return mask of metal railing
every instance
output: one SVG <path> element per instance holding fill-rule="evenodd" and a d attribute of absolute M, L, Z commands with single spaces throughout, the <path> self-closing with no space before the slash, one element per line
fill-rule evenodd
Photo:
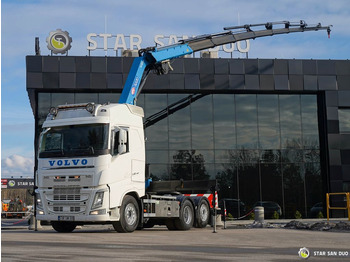
<path fill-rule="evenodd" d="M 340 193 L 327 193 L 326 196 L 327 214 L 327 219 L 329 222 L 329 211 L 330 209 L 337 210 L 347 210 L 348 212 L 348 219 L 350 222 L 350 193 L 348 192 L 342 192 Z M 330 204 L 329 197 L 333 195 L 345 195 L 346 199 L 346 207 L 331 207 Z"/>

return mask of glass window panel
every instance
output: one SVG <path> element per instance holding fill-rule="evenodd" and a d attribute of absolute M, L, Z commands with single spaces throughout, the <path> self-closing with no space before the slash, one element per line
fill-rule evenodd
<path fill-rule="evenodd" d="M 305 178 L 306 190 L 307 210 L 308 213 L 306 217 L 317 218 L 320 212 L 322 212 L 324 217 L 326 216 L 326 210 L 321 208 L 315 208 L 322 206 L 322 202 L 324 198 L 324 194 L 322 188 L 322 181 L 320 163 L 305 163 Z"/>
<path fill-rule="evenodd" d="M 236 157 L 237 155 L 235 150 L 215 150 L 215 162 L 218 163 L 237 163 L 238 159 Z"/>
<path fill-rule="evenodd" d="M 49 110 L 51 106 L 51 94 L 49 93 L 38 93 L 38 119 L 39 125 L 42 125 L 46 118 L 49 112 Z"/>
<path fill-rule="evenodd" d="M 145 133 L 147 138 L 146 145 L 147 149 L 168 149 L 168 124 L 166 116 L 165 118 L 159 121 L 152 124 L 145 129 Z M 146 116 L 144 120 L 146 122 L 147 118 L 161 111 L 167 107 L 167 94 L 145 94 L 145 112 Z"/>
<path fill-rule="evenodd" d="M 315 95 L 301 95 L 301 105 L 302 123 L 303 131 L 311 131 L 315 130 L 318 131 L 318 125 L 317 104 L 317 96 Z"/>
<path fill-rule="evenodd" d="M 169 149 L 191 149 L 191 137 L 190 114 L 190 106 L 184 106 L 184 107 L 170 115 L 169 115 L 168 119 L 169 125 Z M 177 102 L 189 95 L 183 94 L 168 94 L 169 105 Z"/>
<path fill-rule="evenodd" d="M 259 147 L 267 149 L 280 149 L 280 133 L 279 120 L 278 99 L 278 95 L 257 95 L 258 107 L 258 117 L 259 139 Z"/>
<path fill-rule="evenodd" d="M 144 105 L 145 101 L 145 94 L 141 93 L 138 97 L 136 105 L 142 107 L 144 110 L 145 106 L 144 108 L 145 104 Z M 119 99 L 118 100 L 119 102 Z"/>
<path fill-rule="evenodd" d="M 295 218 L 296 211 L 299 211 L 305 218 L 305 202 L 304 179 L 304 172 L 302 166 L 294 163 L 284 164 L 282 166 L 283 175 L 284 195 L 284 210 L 285 218 Z"/>
<path fill-rule="evenodd" d="M 200 162 L 210 163 L 214 163 L 214 151 L 212 150 L 195 150 L 195 152 L 193 156 L 192 157 L 192 162 L 195 163 L 199 161 Z"/>
<path fill-rule="evenodd" d="M 192 150 L 179 150 L 175 151 L 169 151 L 170 161 L 170 163 L 183 163 L 190 164 L 192 161 Z"/>
<path fill-rule="evenodd" d="M 237 171 L 236 167 L 231 165 L 222 165 L 218 164 L 214 167 L 216 167 L 216 178 L 220 186 L 220 199 L 239 199 L 238 192 L 238 188 Z M 241 214 L 239 215 L 243 215 L 245 214 Z"/>
<path fill-rule="evenodd" d="M 260 187 L 259 178 L 258 165 L 256 164 L 251 164 L 247 165 L 241 165 L 238 167 L 239 187 L 239 194 L 240 200 L 242 200 L 246 205 L 247 210 L 250 210 L 256 202 L 260 200 Z"/>
<path fill-rule="evenodd" d="M 75 96 L 75 103 L 86 103 L 91 102 L 98 103 L 98 94 L 96 93 L 76 93 Z"/>
<path fill-rule="evenodd" d="M 303 135 L 303 145 L 304 149 L 318 149 L 320 148 L 319 143 L 319 134 L 316 132 L 304 132 Z"/>
<path fill-rule="evenodd" d="M 146 148 L 146 159 L 148 164 L 151 163 L 151 164 L 156 163 L 160 163 L 167 164 L 168 162 L 168 151 L 160 150 L 147 150 Z"/>
<path fill-rule="evenodd" d="M 260 151 L 260 161 L 263 163 L 279 163 L 281 159 L 281 151 L 279 150 L 264 150 Z"/>
<path fill-rule="evenodd" d="M 193 180 L 192 171 L 192 165 L 190 164 L 179 163 L 175 163 L 170 165 L 170 179 L 173 180 L 177 180 L 181 179 L 186 180 Z"/>
<path fill-rule="evenodd" d="M 252 149 L 257 148 L 258 142 L 257 117 L 257 108 L 256 95 L 235 95 L 236 107 L 236 116 L 237 148 L 242 149 Z"/>
<path fill-rule="evenodd" d="M 304 161 L 307 162 L 320 162 L 320 150 L 315 149 L 311 149 L 309 150 L 304 150 Z"/>
<path fill-rule="evenodd" d="M 169 180 L 170 178 L 169 174 L 168 165 L 164 164 L 149 164 L 147 166 L 150 177 L 151 178 L 155 181 L 162 180 Z"/>
<path fill-rule="evenodd" d="M 259 160 L 259 151 L 257 150 L 238 150 L 236 151 L 235 152 L 235 157 L 237 161 L 237 163 L 250 163 L 254 164 L 258 162 Z"/>
<path fill-rule="evenodd" d="M 203 163 L 199 164 L 194 164 L 192 165 L 193 175 L 193 180 L 208 180 L 215 177 L 214 172 L 214 164 L 208 164 Z"/>
<path fill-rule="evenodd" d="M 207 95 L 191 103 L 191 116 L 192 138 L 192 149 L 213 149 L 214 145 L 213 124 L 212 95 Z"/>
<path fill-rule="evenodd" d="M 272 164 L 260 163 L 260 174 L 262 194 L 262 201 L 269 201 L 264 204 L 265 210 L 264 209 L 265 218 L 268 219 L 273 217 L 275 210 L 279 215 L 283 214 L 282 210 L 283 204 L 283 192 L 282 181 L 281 164 Z M 280 205 L 281 209 L 278 208 Z"/>
<path fill-rule="evenodd" d="M 234 95 L 224 94 L 225 95 L 217 94 L 213 94 L 213 104 L 214 126 L 214 141 L 216 149 L 236 149 L 235 124 L 235 114 Z"/>
<path fill-rule="evenodd" d="M 282 148 L 290 148 L 295 147 L 300 148 L 301 140 L 301 123 L 300 100 L 300 95 L 279 95 L 280 113 L 280 117 L 281 133 L 282 145 L 281 143 Z"/>
<path fill-rule="evenodd" d="M 100 93 L 98 99 L 99 97 L 99 103 L 101 104 L 112 103 L 116 103 L 118 102 L 120 97 L 120 93 Z"/>
<path fill-rule="evenodd" d="M 349 133 L 350 131 L 350 108 L 346 108 L 348 109 L 340 109 L 338 110 L 339 122 L 339 129 L 341 133 Z"/>
<path fill-rule="evenodd" d="M 72 93 L 52 93 L 51 97 L 52 101 L 51 102 L 51 106 L 55 106 L 67 104 L 73 104 L 74 102 L 74 94 Z"/>
<path fill-rule="evenodd" d="M 280 147 L 280 134 L 279 129 L 274 128 L 271 126 L 259 126 L 259 148 L 264 149 L 279 149 Z"/>
<path fill-rule="evenodd" d="M 282 151 L 281 149 L 282 162 L 289 163 L 298 163 L 303 162 L 303 152 L 302 150 L 292 149 L 283 149 Z"/>

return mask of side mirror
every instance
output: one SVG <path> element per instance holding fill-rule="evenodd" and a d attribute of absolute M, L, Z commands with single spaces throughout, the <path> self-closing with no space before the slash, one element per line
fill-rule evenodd
<path fill-rule="evenodd" d="M 119 154 L 123 154 L 127 152 L 127 132 L 126 130 L 120 129 L 119 131 L 119 135 L 118 152 Z"/>

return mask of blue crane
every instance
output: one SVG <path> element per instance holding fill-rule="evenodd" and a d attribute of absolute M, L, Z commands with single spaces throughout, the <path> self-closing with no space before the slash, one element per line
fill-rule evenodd
<path fill-rule="evenodd" d="M 330 35 L 331 25 L 327 26 L 323 26 L 319 23 L 315 25 L 308 26 L 302 19 L 299 23 L 293 23 L 288 21 L 274 22 L 270 22 L 259 24 L 248 24 L 240 26 L 226 27 L 223 29 L 227 31 L 219 33 L 202 35 L 182 40 L 175 44 L 162 47 L 150 47 L 139 50 L 139 57 L 135 58 L 132 65 L 127 79 L 123 88 L 119 103 L 135 104 L 137 97 L 141 91 L 143 86 L 150 71 L 155 71 L 158 75 L 165 74 L 172 70 L 169 60 L 191 54 L 195 52 L 230 43 L 261 37 L 298 32 L 310 31 L 327 30 L 328 36 Z M 263 29 L 253 30 L 256 27 L 264 27 Z"/>

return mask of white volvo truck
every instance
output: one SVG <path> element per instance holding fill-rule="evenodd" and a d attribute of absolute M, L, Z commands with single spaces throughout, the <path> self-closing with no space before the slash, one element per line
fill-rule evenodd
<path fill-rule="evenodd" d="M 46 120 L 43 124 L 43 130 L 40 136 L 38 156 L 38 166 L 35 178 L 36 219 L 50 221 L 54 229 L 59 232 L 71 232 L 79 225 L 94 223 L 111 224 L 119 232 L 133 232 L 136 228 L 150 227 L 156 224 L 165 224 L 169 230 L 189 230 L 193 225 L 204 228 L 209 222 L 216 201 L 204 196 L 188 196 L 181 192 L 215 192 L 217 188 L 216 181 L 161 181 L 153 182 L 146 178 L 145 165 L 146 161 L 144 136 L 143 109 L 134 104 L 150 71 L 154 71 L 159 74 L 164 74 L 171 70 L 169 60 L 220 45 L 259 37 L 296 32 L 326 30 L 330 33 L 330 27 L 323 27 L 319 24 L 310 27 L 303 21 L 296 23 L 282 22 L 248 25 L 225 28 L 226 32 L 201 36 L 183 40 L 177 44 L 165 47 L 153 47 L 140 50 L 139 57 L 135 58 L 120 98 L 119 103 L 102 105 L 93 103 L 64 105 L 51 108 Z M 252 28 L 262 26 L 266 28 L 253 31 Z"/>

